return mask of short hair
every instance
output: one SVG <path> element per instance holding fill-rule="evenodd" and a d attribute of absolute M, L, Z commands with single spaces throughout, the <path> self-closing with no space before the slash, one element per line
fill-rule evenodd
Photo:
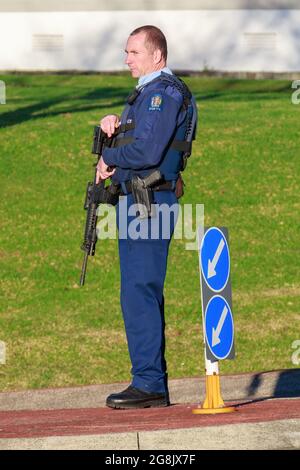
<path fill-rule="evenodd" d="M 140 33 L 146 33 L 145 43 L 146 47 L 153 52 L 157 49 L 161 51 L 163 59 L 166 61 L 168 52 L 167 49 L 167 41 L 165 36 L 161 30 L 155 26 L 151 25 L 146 25 L 138 28 L 133 31 L 129 36 L 133 36 Z"/>

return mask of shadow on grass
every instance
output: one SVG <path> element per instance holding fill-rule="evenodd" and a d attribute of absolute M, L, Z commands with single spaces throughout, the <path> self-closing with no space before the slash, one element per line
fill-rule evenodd
<path fill-rule="evenodd" d="M 0 128 L 3 128 L 16 125 L 33 119 L 37 119 L 57 116 L 61 114 L 70 113 L 76 113 L 94 110 L 99 110 L 99 112 L 104 109 L 114 108 L 118 106 L 123 106 L 130 91 L 130 89 L 126 88 L 119 89 L 113 88 L 102 88 L 100 89 L 95 89 L 84 95 L 75 96 L 73 93 L 69 95 L 65 95 L 46 100 L 41 101 L 35 104 L 18 108 L 12 111 L 5 112 L 0 114 Z M 70 104 L 70 106 L 64 106 L 63 109 L 50 110 L 51 107 L 72 101 L 79 100 L 83 102 L 90 102 L 86 104 Z M 102 103 L 95 102 L 100 99 Z"/>
<path fill-rule="evenodd" d="M 251 80 L 251 81 L 240 79 L 225 79 L 216 81 L 216 89 L 207 90 L 203 92 L 199 91 L 194 91 L 193 94 L 197 100 L 211 100 L 218 99 L 239 101 L 258 100 L 281 99 L 283 93 L 288 95 L 292 93 L 291 82 L 287 81 L 276 83 L 276 81 L 269 81 Z M 197 88 L 201 90 L 201 83 Z M 193 85 L 190 86 L 193 92 Z"/>
<path fill-rule="evenodd" d="M 20 107 L 12 111 L 4 112 L 0 114 L 0 128 L 12 126 L 34 119 L 53 117 L 67 113 L 71 114 L 85 112 L 93 110 L 99 110 L 99 119 L 101 116 L 101 110 L 113 108 L 124 105 L 127 97 L 131 90 L 126 87 L 119 88 L 113 87 L 104 87 L 99 88 L 95 88 L 83 95 L 76 95 L 74 90 L 70 94 L 43 100 L 39 102 L 28 106 Z M 265 100 L 282 98 L 282 93 L 286 93 L 291 91 L 291 84 L 288 82 L 281 84 L 277 87 L 272 84 L 258 84 L 258 88 L 248 89 L 249 84 L 240 80 L 225 80 L 218 84 L 218 89 L 214 91 L 209 91 L 205 93 L 198 92 L 194 92 L 195 99 L 200 102 L 203 101 L 220 99 L 226 101 L 241 101 L 256 100 Z M 69 104 L 71 106 L 65 106 L 61 109 L 49 110 L 54 106 L 66 103 L 79 100 L 84 103 Z M 240 85 L 245 83 L 245 89 Z M 95 102 L 101 99 L 101 103 Z M 236 89 L 237 85 L 239 89 Z"/>
<path fill-rule="evenodd" d="M 276 90 L 268 91 L 264 90 L 254 91 L 245 90 L 244 92 L 231 90 L 233 91 L 219 92 L 217 91 L 213 92 L 209 92 L 206 94 L 202 94 L 198 92 L 194 93 L 194 95 L 197 101 L 212 100 L 218 99 L 224 101 L 244 102 L 251 101 L 263 101 L 281 99 L 283 98 L 282 94 L 284 93 L 289 101 L 292 91 L 290 88 L 285 88 L 281 90 Z"/>

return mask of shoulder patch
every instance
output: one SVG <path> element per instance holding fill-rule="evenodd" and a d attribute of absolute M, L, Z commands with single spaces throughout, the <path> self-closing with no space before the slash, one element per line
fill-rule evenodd
<path fill-rule="evenodd" d="M 150 100 L 148 110 L 151 111 L 161 111 L 162 109 L 163 100 L 162 98 L 162 94 L 158 93 L 154 93 L 150 96 Z"/>

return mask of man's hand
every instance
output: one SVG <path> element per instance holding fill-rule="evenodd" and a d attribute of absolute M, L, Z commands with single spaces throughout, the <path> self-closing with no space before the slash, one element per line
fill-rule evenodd
<path fill-rule="evenodd" d="M 114 134 L 116 128 L 119 127 L 120 123 L 120 119 L 118 115 L 112 114 L 113 115 L 108 115 L 103 118 L 100 122 L 101 129 L 107 134 L 109 138 Z"/>
<path fill-rule="evenodd" d="M 105 163 L 103 160 L 102 156 L 101 156 L 96 168 L 97 169 L 96 178 L 96 184 L 98 184 L 100 180 L 100 179 L 104 180 L 110 177 L 115 173 L 115 169 L 113 169 L 111 170 L 109 166 L 105 164 Z"/>

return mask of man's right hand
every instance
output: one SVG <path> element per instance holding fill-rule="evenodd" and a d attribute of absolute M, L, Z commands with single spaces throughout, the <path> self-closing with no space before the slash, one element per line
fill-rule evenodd
<path fill-rule="evenodd" d="M 115 168 L 112 169 L 107 165 L 105 163 L 102 156 L 101 156 L 97 164 L 96 169 L 96 184 L 97 184 L 101 181 L 99 180 L 104 180 L 112 176 L 115 172 Z"/>
<path fill-rule="evenodd" d="M 118 115 L 112 114 L 113 115 L 108 115 L 103 118 L 100 122 L 101 129 L 107 134 L 109 138 L 114 134 L 116 128 L 119 127 L 120 123 L 120 119 Z"/>

